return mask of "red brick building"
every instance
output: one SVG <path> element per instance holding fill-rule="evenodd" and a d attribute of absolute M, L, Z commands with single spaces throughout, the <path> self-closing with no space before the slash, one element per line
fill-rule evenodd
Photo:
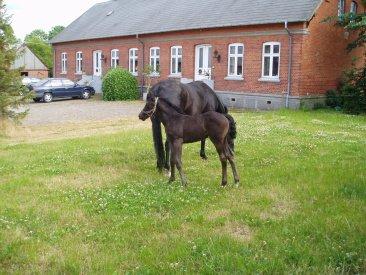
<path fill-rule="evenodd" d="M 112 67 L 120 66 L 130 70 L 143 86 L 142 68 L 150 64 L 155 71 L 153 75 L 155 82 L 171 77 L 184 82 L 203 80 L 213 87 L 228 106 L 267 109 L 286 107 L 297 108 L 302 104 L 312 104 L 323 99 L 326 91 L 336 87 L 344 70 L 349 67 L 354 56 L 359 57 L 358 63 L 365 62 L 362 49 L 350 54 L 346 53 L 346 46 L 351 40 L 350 34 L 332 24 L 322 22 L 325 18 L 350 11 L 357 12 L 365 12 L 359 0 L 280 0 L 276 1 L 268 0 L 255 1 L 243 0 L 207 0 L 203 1 L 187 0 L 137 0 L 132 2 L 125 0 L 113 0 L 108 2 L 97 4 L 70 25 L 52 41 L 55 57 L 55 76 L 78 80 L 84 75 L 94 79 L 97 86 L 98 79 Z"/>

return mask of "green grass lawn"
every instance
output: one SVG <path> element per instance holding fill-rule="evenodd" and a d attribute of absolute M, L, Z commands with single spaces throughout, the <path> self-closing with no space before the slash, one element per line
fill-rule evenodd
<path fill-rule="evenodd" d="M 16 272 L 81 273 L 182 273 L 319 273 L 366 272 L 366 118 L 349 116 L 331 112 L 279 111 L 262 113 L 237 113 L 238 129 L 236 162 L 241 176 L 241 185 L 236 189 L 230 172 L 230 185 L 224 189 L 220 187 L 221 166 L 212 144 L 208 145 L 208 162 L 199 158 L 199 144 L 185 145 L 183 165 L 189 180 L 189 188 L 183 189 L 178 182 L 168 185 L 168 178 L 155 170 L 155 160 L 150 129 L 132 129 L 113 134 L 63 140 L 45 141 L 37 143 L 15 143 L 10 140 L 2 140 L 0 147 L 0 273 Z"/>

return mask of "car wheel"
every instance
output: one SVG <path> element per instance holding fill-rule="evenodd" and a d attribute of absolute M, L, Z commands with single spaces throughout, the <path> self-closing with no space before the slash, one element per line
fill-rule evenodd
<path fill-rule="evenodd" d="M 45 93 L 43 97 L 43 101 L 46 103 L 48 103 L 52 102 L 53 98 L 52 94 L 50 93 Z"/>
<path fill-rule="evenodd" d="M 85 99 L 89 99 L 90 97 L 90 91 L 86 90 L 84 90 L 82 94 L 82 98 Z"/>

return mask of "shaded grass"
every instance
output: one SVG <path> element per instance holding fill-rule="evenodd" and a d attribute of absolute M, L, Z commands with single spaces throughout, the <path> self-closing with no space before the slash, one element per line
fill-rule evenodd
<path fill-rule="evenodd" d="M 238 122 L 237 164 L 242 180 L 239 189 L 231 185 L 225 189 L 220 188 L 220 165 L 212 144 L 208 148 L 209 162 L 200 161 L 198 154 L 199 144 L 187 145 L 184 149 L 184 165 L 190 184 L 186 190 L 177 182 L 168 186 L 166 177 L 156 172 L 150 128 L 126 127 L 124 132 L 56 141 L 38 141 L 37 145 L 11 140 L 3 141 L 0 152 L 0 272 L 19 272 L 106 273 L 118 272 L 161 273 L 181 272 L 222 273 L 264 272 L 269 273 L 317 273 L 366 272 L 365 248 L 366 238 L 365 212 L 366 184 L 366 119 L 329 112 L 278 111 L 265 113 L 238 113 L 234 115 Z"/>

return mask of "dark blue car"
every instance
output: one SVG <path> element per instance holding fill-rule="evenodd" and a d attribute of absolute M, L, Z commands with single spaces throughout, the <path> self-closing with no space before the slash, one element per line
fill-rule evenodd
<path fill-rule="evenodd" d="M 35 84 L 28 86 L 30 90 L 35 93 L 34 101 L 37 102 L 44 101 L 42 102 L 48 103 L 52 102 L 54 98 L 75 98 L 88 99 L 96 93 L 93 87 L 81 85 L 75 83 L 70 80 L 62 78 L 53 78 L 51 79 L 45 79 Z"/>

